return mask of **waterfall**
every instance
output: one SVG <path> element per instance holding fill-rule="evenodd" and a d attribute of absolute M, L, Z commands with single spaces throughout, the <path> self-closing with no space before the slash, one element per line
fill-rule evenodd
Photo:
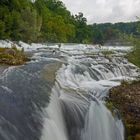
<path fill-rule="evenodd" d="M 47 140 L 45 139 L 52 140 L 68 140 L 67 135 L 66 129 L 63 116 L 61 105 L 61 102 L 59 98 L 58 93 L 59 89 L 57 89 L 57 86 L 53 88 L 49 106 L 46 109 L 46 117 L 44 121 L 45 125 L 46 124 L 43 131 L 44 131 L 42 136 L 41 140 Z"/>
<path fill-rule="evenodd" d="M 129 63 L 125 58 L 121 57 L 114 57 L 111 59 L 103 57 L 99 57 L 97 56 L 92 58 L 85 55 L 83 56 L 80 50 L 80 54 L 81 55 L 77 56 L 78 50 L 72 50 L 74 51 L 64 50 L 69 53 L 73 53 L 72 57 L 65 55 L 67 63 L 62 65 L 60 69 L 56 72 L 56 81 L 54 86 L 52 89 L 52 93 L 50 99 L 50 104 L 45 108 L 44 122 L 41 140 L 124 140 L 124 130 L 122 121 L 116 116 L 112 116 L 112 114 L 106 107 L 104 103 L 104 97 L 106 97 L 109 90 L 111 88 L 114 86 L 120 85 L 120 80 L 129 78 L 137 76 L 136 67 Z"/>
<path fill-rule="evenodd" d="M 52 45 L 48 46 L 40 44 L 32 44 L 30 45 L 20 42 L 19 50 L 21 45 L 32 57 L 30 62 L 22 66 L 15 66 L 13 67 L 1 66 L 0 71 L 0 125 L 0 140 L 74 140 L 124 140 L 124 130 L 122 121 L 117 112 L 112 114 L 105 105 L 105 99 L 108 95 L 109 89 L 115 86 L 120 85 L 120 81 L 129 79 L 132 80 L 139 75 L 137 67 L 127 61 L 122 55 L 116 54 L 112 54 L 111 57 L 107 57 L 101 52 L 107 49 L 101 50 L 99 47 L 80 44 L 70 45 L 62 45 L 60 48 L 56 45 Z M 116 47 L 114 51 L 118 51 Z M 55 54 L 53 53 L 55 48 Z M 9 45 L 7 44 L 3 46 Z"/>
<path fill-rule="evenodd" d="M 123 140 L 121 135 L 119 131 L 121 130 L 117 129 L 116 123 L 110 112 L 107 109 L 102 103 L 97 104 L 96 102 L 91 101 L 91 104 L 88 112 L 86 116 L 85 123 L 85 127 L 83 131 L 81 140 L 113 140 Z"/>

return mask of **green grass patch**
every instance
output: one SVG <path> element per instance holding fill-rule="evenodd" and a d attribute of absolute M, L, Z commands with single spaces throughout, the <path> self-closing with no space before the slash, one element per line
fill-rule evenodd
<path fill-rule="evenodd" d="M 22 48 L 22 50 L 19 50 L 15 47 L 17 46 L 12 46 L 12 48 L 0 48 L 0 64 L 7 65 L 21 65 L 28 61 L 29 61 L 29 59 Z"/>
<path fill-rule="evenodd" d="M 111 101 L 107 101 L 106 104 L 106 106 L 112 113 L 114 109 L 114 106 L 112 102 Z"/>
<path fill-rule="evenodd" d="M 132 38 L 130 39 L 134 46 L 134 50 L 127 55 L 127 59 L 132 63 L 139 67 L 140 67 L 140 38 Z"/>
<path fill-rule="evenodd" d="M 139 48 L 137 49 L 136 49 L 132 52 L 127 55 L 127 59 L 132 63 L 139 67 L 140 67 L 140 48 Z"/>

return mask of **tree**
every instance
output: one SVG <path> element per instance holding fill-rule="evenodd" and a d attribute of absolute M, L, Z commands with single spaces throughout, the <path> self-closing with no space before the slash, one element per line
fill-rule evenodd
<path fill-rule="evenodd" d="M 5 23 L 4 22 L 0 20 L 0 38 L 3 39 L 4 39 L 5 33 Z"/>
<path fill-rule="evenodd" d="M 38 16 L 36 10 L 32 8 L 28 7 L 27 8 L 22 10 L 21 17 L 22 15 L 22 21 L 20 23 L 20 33 L 22 37 L 22 38 L 25 42 L 27 39 L 29 43 L 30 41 L 32 42 L 36 40 L 38 35 L 38 29 L 37 27 L 38 23 L 37 25 L 38 21 L 37 23 L 38 18 L 37 18 Z"/>
<path fill-rule="evenodd" d="M 75 15 L 75 19 L 79 24 L 80 26 L 85 25 L 86 25 L 87 20 L 83 15 L 83 13 L 79 12 L 78 15 Z"/>
<path fill-rule="evenodd" d="M 87 25 L 87 20 L 81 12 L 80 12 L 74 16 L 67 9 L 62 1 L 58 0 L 35 0 L 33 3 L 33 0 L 0 0 L 0 39 L 22 40 L 26 42 L 36 42 L 40 41 L 55 42 L 65 42 L 88 43 L 103 43 L 112 38 L 118 38 L 120 33 L 124 34 L 128 34 L 139 35 L 138 28 L 138 22 L 123 23 L 119 23 L 113 24 L 109 23 L 101 24 Z"/>

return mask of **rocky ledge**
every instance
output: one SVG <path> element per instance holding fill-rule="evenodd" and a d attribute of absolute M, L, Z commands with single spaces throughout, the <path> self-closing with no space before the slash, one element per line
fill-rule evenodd
<path fill-rule="evenodd" d="M 110 90 L 109 98 L 108 103 L 114 106 L 119 110 L 122 115 L 122 118 L 124 122 L 124 124 L 126 128 L 126 140 L 140 140 L 140 81 L 138 81 L 130 84 L 123 82 L 121 86 L 115 87 Z"/>

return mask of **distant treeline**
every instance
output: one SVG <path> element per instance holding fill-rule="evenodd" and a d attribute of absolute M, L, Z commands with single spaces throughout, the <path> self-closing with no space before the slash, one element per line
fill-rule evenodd
<path fill-rule="evenodd" d="M 98 43 L 102 44 L 108 40 L 116 38 L 120 38 L 120 34 L 126 34 L 130 35 L 131 34 L 138 35 L 137 29 L 140 22 L 123 23 L 119 23 L 113 24 L 109 23 L 103 24 L 98 24 L 88 25 L 86 19 L 81 12 L 76 15 L 72 15 L 61 1 L 57 0 L 34 0 L 36 1 L 30 0 L 0 0 L 0 39 L 21 40 L 27 42 L 61 42 L 84 43 L 92 43 L 96 44 Z"/>
<path fill-rule="evenodd" d="M 138 20 L 137 22 L 133 22 L 123 23 L 124 22 L 116 23 L 112 24 L 112 23 L 94 24 L 93 24 L 91 28 L 92 28 L 93 34 L 93 42 L 96 43 L 101 43 L 101 44 L 106 42 L 110 40 L 118 40 L 123 41 L 123 39 L 127 36 L 131 36 L 129 35 L 135 36 L 136 36 L 136 37 L 140 35 L 140 31 L 139 33 L 138 29 L 140 25 L 140 23 Z"/>

